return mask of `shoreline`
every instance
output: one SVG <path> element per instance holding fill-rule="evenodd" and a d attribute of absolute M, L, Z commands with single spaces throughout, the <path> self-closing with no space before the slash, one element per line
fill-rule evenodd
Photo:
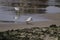
<path fill-rule="evenodd" d="M 41 21 L 43 22 L 39 21 L 41 22 L 33 22 L 32 25 L 28 25 L 25 23 L 0 23 L 0 31 L 12 30 L 12 29 L 16 30 L 14 29 L 21 29 L 25 28 L 38 27 L 48 27 L 53 24 L 56 24 L 58 27 L 60 24 L 60 22 L 58 21 Z"/>
<path fill-rule="evenodd" d="M 56 24 L 58 27 L 60 24 L 60 13 L 56 13 L 58 14 L 41 14 L 40 18 L 41 16 L 52 20 L 50 21 L 44 21 L 32 22 L 33 25 L 27 25 L 25 22 L 21 23 L 4 23 L 0 22 L 0 31 L 4 31 L 14 29 L 20 29 L 25 28 L 38 27 L 48 27 L 53 24 Z"/>

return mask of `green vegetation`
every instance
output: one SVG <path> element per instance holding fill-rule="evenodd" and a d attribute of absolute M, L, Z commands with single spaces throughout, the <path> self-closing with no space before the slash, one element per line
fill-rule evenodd
<path fill-rule="evenodd" d="M 57 39 L 57 40 L 60 40 L 60 26 L 57 26 L 53 24 L 53 25 L 50 25 L 49 27 L 41 27 L 40 29 L 39 27 L 25 28 L 24 29 L 16 29 L 16 30 L 14 30 L 12 29 L 12 30 L 4 31 L 4 32 L 0 32 L 0 40 L 45 40 L 46 38 L 48 38 L 47 40 L 49 40 L 49 38 L 51 38 L 52 37 L 52 39 L 56 40 Z M 55 39 L 56 38 L 56 39 Z M 57 38 L 58 38 L 58 39 Z"/>

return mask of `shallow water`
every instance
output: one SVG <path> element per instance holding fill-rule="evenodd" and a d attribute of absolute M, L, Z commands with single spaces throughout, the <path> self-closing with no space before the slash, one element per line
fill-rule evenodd
<path fill-rule="evenodd" d="M 58 7 L 53 6 L 49 6 L 45 9 L 48 11 L 45 12 L 50 13 L 60 13 L 60 8 Z"/>
<path fill-rule="evenodd" d="M 51 21 L 51 20 L 44 17 L 42 17 L 38 14 L 34 14 L 22 15 L 16 20 L 13 18 L 17 15 L 12 15 L 16 13 L 13 11 L 6 11 L 9 10 L 7 7 L 4 7 L 0 6 L 0 20 L 7 21 L 12 21 L 21 22 L 25 22 L 28 17 L 32 17 L 33 21 L 33 22 L 40 21 Z M 60 12 L 60 8 L 52 6 L 50 6 L 46 8 L 47 11 L 45 12 L 50 13 L 55 13 Z"/>
<path fill-rule="evenodd" d="M 34 22 L 39 21 L 50 21 L 50 20 L 44 17 L 40 17 L 39 15 L 35 14 L 36 15 L 33 14 L 31 15 L 21 15 L 19 19 L 18 20 L 18 21 L 25 22 L 27 18 L 32 17 L 32 21 Z"/>
<path fill-rule="evenodd" d="M 33 21 L 33 22 L 40 21 L 48 21 L 50 20 L 44 17 L 39 17 L 39 16 L 35 14 L 36 15 L 32 14 L 34 15 L 21 15 L 18 19 L 14 19 L 14 17 L 17 15 L 10 15 L 0 14 L 0 20 L 7 21 L 12 21 L 21 22 L 25 22 L 27 18 L 32 17 Z"/>

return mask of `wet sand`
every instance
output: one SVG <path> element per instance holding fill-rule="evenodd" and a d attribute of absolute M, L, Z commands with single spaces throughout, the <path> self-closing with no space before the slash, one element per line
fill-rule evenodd
<path fill-rule="evenodd" d="M 49 19 L 57 21 L 60 21 L 60 13 L 57 13 L 53 14 L 55 13 L 51 14 L 50 13 L 48 14 L 44 14 L 40 15 L 42 16 Z"/>
<path fill-rule="evenodd" d="M 0 31 L 4 31 L 14 29 L 18 29 L 25 28 L 38 27 L 48 27 L 50 26 L 48 25 L 55 24 L 58 26 L 60 25 L 60 13 L 56 13 L 58 14 L 41 14 L 41 16 L 47 18 L 51 20 L 52 21 L 42 21 L 36 22 L 32 22 L 32 25 L 28 25 L 25 23 L 1 23 L 0 21 Z"/>

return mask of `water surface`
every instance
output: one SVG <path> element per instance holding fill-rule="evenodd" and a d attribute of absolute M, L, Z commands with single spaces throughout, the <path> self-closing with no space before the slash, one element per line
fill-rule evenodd
<path fill-rule="evenodd" d="M 13 11 L 7 11 L 12 9 L 14 8 L 10 7 L 0 6 L 0 22 L 1 20 L 4 21 L 14 21 L 21 22 L 25 22 L 27 18 L 32 17 L 33 18 L 33 22 L 40 21 L 51 21 L 51 20 L 44 17 L 41 17 L 40 14 L 32 14 L 24 15 L 20 15 L 18 19 L 16 20 L 13 18 L 17 15 L 13 15 L 16 13 Z M 54 6 L 50 6 L 46 8 L 47 11 L 45 12 L 50 13 L 60 13 L 60 8 Z"/>

